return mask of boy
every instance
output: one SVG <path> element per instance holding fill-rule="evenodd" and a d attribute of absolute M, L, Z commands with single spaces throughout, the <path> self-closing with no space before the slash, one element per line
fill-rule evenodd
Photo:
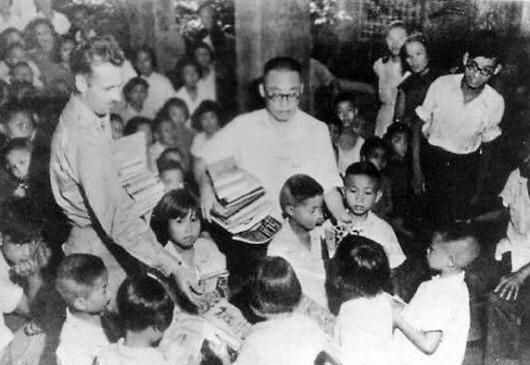
<path fill-rule="evenodd" d="M 324 192 L 322 186 L 312 178 L 306 175 L 300 174 L 290 177 L 284 184 L 280 193 L 280 204 L 285 220 L 281 229 L 274 237 L 268 248 L 268 255 L 284 257 L 291 264 L 301 283 L 303 293 L 325 308 L 327 308 L 327 299 L 324 285 L 325 281 L 325 270 L 320 235 L 315 228 L 323 222 L 323 196 Z"/>
<path fill-rule="evenodd" d="M 151 114 L 146 113 L 143 107 L 148 94 L 149 83 L 140 77 L 134 77 L 128 81 L 123 88 L 123 95 L 126 103 L 122 110 L 118 112 L 126 125 L 130 119 L 136 116 L 151 118 Z"/>
<path fill-rule="evenodd" d="M 30 110 L 23 106 L 16 103 L 5 105 L 2 115 L 2 124 L 0 125 L 1 131 L 8 139 L 19 138 L 25 138 L 34 139 L 36 134 L 35 123 L 33 116 Z"/>
<path fill-rule="evenodd" d="M 469 295 L 467 286 L 464 280 L 464 268 L 470 264 L 480 253 L 480 247 L 474 236 L 464 229 L 440 229 L 433 234 L 432 242 L 427 254 L 428 263 L 430 268 L 440 273 L 438 276 L 421 284 L 409 304 L 401 310 L 394 308 L 394 325 L 398 329 L 394 334 L 395 353 L 400 355 L 400 363 L 430 365 L 434 364 L 459 365 L 463 362 L 470 322 Z"/>
<path fill-rule="evenodd" d="M 421 164 L 416 153 L 413 160 L 415 190 L 419 192 L 423 186 L 423 179 L 430 204 L 429 210 L 432 222 L 450 222 L 460 218 L 468 218 L 469 208 L 479 197 L 486 172 L 491 152 L 488 144 L 502 134 L 499 125 L 504 112 L 504 99 L 500 94 L 487 84 L 491 77 L 498 74 L 501 69 L 501 46 L 493 34 L 487 31 L 479 33 L 467 47 L 463 58 L 464 74 L 446 75 L 434 81 L 429 88 L 423 104 L 416 109 L 417 114 L 423 123 L 416 123 L 413 127 L 416 137 L 411 140 L 418 144 L 423 134 L 424 139 L 421 146 Z M 413 151 L 420 147 L 413 145 Z"/>
<path fill-rule="evenodd" d="M 148 159 L 149 165 L 152 171 L 157 171 L 156 161 L 164 150 L 169 147 L 174 147 L 176 143 L 177 139 L 176 129 L 173 123 L 170 119 L 161 118 L 157 118 L 153 124 L 153 134 L 155 138 L 156 142 L 149 147 L 148 154 Z"/>
<path fill-rule="evenodd" d="M 161 365 L 170 364 L 156 347 L 172 321 L 174 305 L 168 292 L 157 280 L 147 275 L 140 275 L 133 278 L 129 278 L 124 281 L 118 290 L 117 303 L 119 314 L 123 318 L 125 330 L 125 337 L 116 343 L 105 348 L 98 354 L 94 364 L 98 365 L 143 364 Z"/>
<path fill-rule="evenodd" d="M 405 261 L 405 257 L 395 234 L 391 226 L 372 212 L 376 203 L 380 201 L 382 194 L 380 183 L 381 181 L 381 174 L 371 162 L 365 161 L 353 164 L 346 170 L 344 186 L 344 194 L 351 218 L 351 223 L 340 227 L 341 231 L 338 232 L 338 242 L 348 234 L 357 234 L 373 240 L 383 246 L 387 254 L 389 260 L 390 268 L 395 269 Z"/>
<path fill-rule="evenodd" d="M 92 365 L 97 352 L 102 348 L 110 343 L 103 329 L 102 314 L 110 303 L 109 295 L 107 290 L 108 280 L 108 272 L 103 262 L 99 257 L 87 254 L 74 254 L 65 257 L 57 269 L 56 288 L 67 304 L 66 317 L 60 336 L 60 342 L 56 352 L 58 363 L 62 365 Z"/>
<path fill-rule="evenodd" d="M 10 175 L 17 186 L 12 193 L 13 196 L 21 198 L 27 195 L 31 157 L 32 149 L 31 143 L 26 138 L 17 138 L 8 142 L 3 150 L 3 154 L 5 159 L 5 168 Z"/>
<path fill-rule="evenodd" d="M 157 166 L 159 173 L 160 178 L 163 183 L 165 188 L 165 192 L 172 190 L 180 189 L 184 188 L 184 172 L 182 166 L 179 162 L 171 160 L 165 160 L 159 158 L 157 161 Z"/>

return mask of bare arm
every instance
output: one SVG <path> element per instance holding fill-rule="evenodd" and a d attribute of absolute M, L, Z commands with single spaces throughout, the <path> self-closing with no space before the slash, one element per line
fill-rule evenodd
<path fill-rule="evenodd" d="M 324 198 L 326 204 L 329 210 L 335 219 L 339 222 L 349 222 L 351 219 L 344 205 L 342 196 L 338 189 L 334 188 L 329 191 L 325 193 Z"/>
<path fill-rule="evenodd" d="M 424 331 L 418 330 L 411 325 L 406 321 L 398 311 L 394 311 L 394 322 L 396 327 L 403 332 L 403 333 L 419 350 L 428 355 L 430 355 L 434 353 L 438 347 L 441 341 L 442 337 L 442 331 Z"/>

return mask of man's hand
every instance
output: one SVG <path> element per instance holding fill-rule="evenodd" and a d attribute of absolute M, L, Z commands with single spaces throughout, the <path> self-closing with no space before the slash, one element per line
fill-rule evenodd
<path fill-rule="evenodd" d="M 187 268 L 182 265 L 180 265 L 172 271 L 172 275 L 174 278 L 179 288 L 188 298 L 191 301 L 198 306 L 200 306 L 201 299 L 202 293 L 197 279 L 193 272 Z"/>
<path fill-rule="evenodd" d="M 494 292 L 502 298 L 506 300 L 516 300 L 518 296 L 520 287 L 525 282 L 525 278 L 520 272 L 516 272 L 509 275 L 503 277 L 500 282 L 494 290 Z"/>

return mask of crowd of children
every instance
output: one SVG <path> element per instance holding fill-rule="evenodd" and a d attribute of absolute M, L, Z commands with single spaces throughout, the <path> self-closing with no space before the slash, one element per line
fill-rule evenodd
<path fill-rule="evenodd" d="M 509 222 L 505 237 L 497 244 L 496 257 L 505 267 L 493 283 L 480 285 L 488 302 L 485 365 L 501 364 L 511 358 L 529 356 L 530 312 L 528 304 L 530 267 L 530 162 L 528 142 L 500 194 L 501 202 L 480 205 L 492 155 L 492 143 L 501 133 L 500 123 L 505 109 L 503 94 L 488 83 L 502 70 L 502 48 L 492 32 L 479 33 L 464 51 L 460 73 L 442 75 L 425 37 L 398 21 L 390 24 L 386 34 L 387 55 L 373 63 L 381 109 L 373 121 L 363 112 L 357 93 L 337 92 L 329 102 L 331 112 L 324 124 L 298 108 L 302 90 L 300 63 L 285 56 L 267 61 L 259 90 L 266 107 L 228 121 L 236 109 L 229 74 L 220 61 L 226 55 L 209 6 L 199 9 L 206 33 L 175 66 L 171 76 L 158 69 L 154 51 L 146 46 L 133 51 L 128 60 L 112 37 L 98 36 L 83 7 L 75 7 L 71 19 L 53 10 L 48 0 L 27 1 L 37 19 L 22 19 L 13 1 L 11 18 L 0 33 L 0 147 L 3 167 L 0 171 L 0 311 L 0 363 L 85 365 L 202 363 L 208 363 L 205 353 L 214 353 L 219 364 L 439 364 L 460 365 L 464 358 L 470 326 L 470 298 L 467 273 L 489 269 L 476 264 L 476 257 L 492 253 L 473 224 Z M 208 163 L 235 156 L 239 166 L 259 179 L 272 203 L 271 216 L 283 221 L 281 229 L 257 250 L 232 239 L 209 219 L 215 196 L 206 172 Z M 168 336 L 187 318 L 200 318 L 213 326 L 215 321 L 203 314 L 212 308 L 209 279 L 228 276 L 229 285 L 222 292 L 218 281 L 212 289 L 236 305 L 253 325 L 230 352 L 214 341 L 210 348 L 179 349 L 185 338 Z M 119 180 L 113 160 L 113 141 L 137 133 L 144 134 L 146 167 L 164 184 L 164 194 L 150 214 L 140 217 Z M 309 301 L 335 319 L 330 332 L 297 309 Z"/>

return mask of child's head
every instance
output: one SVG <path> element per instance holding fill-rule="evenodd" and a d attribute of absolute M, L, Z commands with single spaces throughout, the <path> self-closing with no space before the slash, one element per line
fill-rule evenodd
<path fill-rule="evenodd" d="M 5 105 L 2 114 L 2 130 L 8 139 L 19 138 L 31 138 L 35 130 L 33 113 L 26 107 L 17 103 Z"/>
<path fill-rule="evenodd" d="M 393 56 L 398 56 L 403 45 L 407 37 L 407 27 L 405 23 L 399 20 L 391 23 L 388 27 L 386 35 L 386 44 L 388 49 Z"/>
<path fill-rule="evenodd" d="M 27 37 L 28 43 L 28 48 L 36 47 L 48 52 L 53 51 L 55 44 L 57 35 L 54 27 L 50 20 L 46 18 L 36 18 L 29 23 L 25 29 L 25 33 Z"/>
<path fill-rule="evenodd" d="M 399 122 L 395 122 L 389 126 L 384 136 L 384 140 L 386 141 L 388 145 L 391 149 L 392 154 L 401 158 L 405 157 L 408 151 L 409 141 L 410 136 L 411 132 L 410 128 L 404 123 Z"/>
<path fill-rule="evenodd" d="M 165 194 L 154 209 L 151 219 L 150 225 L 158 240 L 162 245 L 166 245 L 169 240 L 179 249 L 184 250 L 191 249 L 199 236 L 201 227 L 200 216 L 200 209 L 196 198 L 188 191 L 183 189 L 169 191 Z"/>
<path fill-rule="evenodd" d="M 255 312 L 261 316 L 267 317 L 273 315 L 293 312 L 300 302 L 302 295 L 301 285 L 292 267 L 286 259 L 280 257 L 270 256 L 262 259 L 257 268 L 256 274 L 251 287 L 251 307 Z"/>
<path fill-rule="evenodd" d="M 356 235 L 347 235 L 340 243 L 331 264 L 334 270 L 329 270 L 333 277 L 329 277 L 329 281 L 340 295 L 342 301 L 360 297 L 373 297 L 383 292 L 390 285 L 390 269 L 388 259 L 383 247 L 379 244 L 367 238 Z"/>
<path fill-rule="evenodd" d="M 56 288 L 63 298 L 71 311 L 92 314 L 98 314 L 104 311 L 108 305 L 110 300 L 107 289 L 108 281 L 108 272 L 103 262 L 100 257 L 88 254 L 82 254 L 76 253 L 65 257 L 57 269 Z"/>
<path fill-rule="evenodd" d="M 323 214 L 322 210 L 323 204 L 323 196 L 324 192 L 322 186 L 310 176 L 302 174 L 297 174 L 289 178 L 284 184 L 280 192 L 280 205 L 284 216 L 308 231 L 314 229 L 317 225 L 322 223 L 323 219 Z"/>
<path fill-rule="evenodd" d="M 327 124 L 331 140 L 334 146 L 337 142 L 342 133 L 343 129 L 342 123 L 337 119 L 336 118 L 332 118 Z"/>
<path fill-rule="evenodd" d="M 160 178 L 163 183 L 165 188 L 165 192 L 184 188 L 184 176 L 185 174 L 181 164 L 179 162 L 171 160 L 161 160 L 157 160 L 157 165 L 159 173 Z"/>
<path fill-rule="evenodd" d="M 127 123 L 124 129 L 124 134 L 125 136 L 133 134 L 140 131 L 140 132 L 144 133 L 146 140 L 146 145 L 149 147 L 153 142 L 152 127 L 151 125 L 152 123 L 150 119 L 143 117 L 137 116 L 130 119 Z"/>
<path fill-rule="evenodd" d="M 5 159 L 6 170 L 16 179 L 20 181 L 24 181 L 28 178 L 31 160 L 32 148 L 31 142 L 25 138 L 16 138 L 9 141 L 5 147 L 3 155 Z"/>
<path fill-rule="evenodd" d="M 33 82 L 24 81 L 20 80 L 11 80 L 9 87 L 9 91 L 12 101 L 16 103 L 26 103 L 32 100 L 38 95 L 37 90 L 33 84 Z"/>
<path fill-rule="evenodd" d="M 174 123 L 170 119 L 166 118 L 157 118 L 153 123 L 153 134 L 155 138 L 158 142 L 164 146 L 175 146 L 177 139 L 177 132 Z"/>
<path fill-rule="evenodd" d="M 360 154 L 363 161 L 367 161 L 372 163 L 380 172 L 386 167 L 387 162 L 388 148 L 385 142 L 381 138 L 377 137 L 371 137 L 366 140 L 363 144 L 361 148 Z"/>
<path fill-rule="evenodd" d="M 206 133 L 206 135 L 211 136 L 217 132 L 222 126 L 222 120 L 223 112 L 222 108 L 220 104 L 214 101 L 207 100 L 201 103 L 193 114 L 191 119 L 192 119 L 192 127 L 198 131 L 202 131 Z"/>
<path fill-rule="evenodd" d="M 158 113 L 157 118 L 168 118 L 172 120 L 176 124 L 183 124 L 187 121 L 190 116 L 189 114 L 189 110 L 184 100 L 175 97 L 168 99 Z"/>
<path fill-rule="evenodd" d="M 375 204 L 380 200 L 382 193 L 379 186 L 381 176 L 379 170 L 371 163 L 367 161 L 362 161 L 364 162 L 355 163 L 349 166 L 345 172 L 344 189 L 344 193 L 347 205 L 351 212 L 357 216 L 366 216 Z"/>
<path fill-rule="evenodd" d="M 18 43 L 25 45 L 25 41 L 24 34 L 19 30 L 15 28 L 11 27 L 6 29 L 0 33 L 0 45 L 2 54 L 5 58 L 5 53 L 8 48 L 13 44 Z"/>
<path fill-rule="evenodd" d="M 150 76 L 153 71 L 157 69 L 156 63 L 156 59 L 155 54 L 152 48 L 145 46 L 137 50 L 136 51 L 133 58 L 135 67 L 140 75 Z"/>
<path fill-rule="evenodd" d="M 347 93 L 342 93 L 337 96 L 334 101 L 334 108 L 335 114 L 339 121 L 341 122 L 344 129 L 348 128 L 359 134 L 361 130 L 362 126 L 358 117 L 359 110 L 355 102 L 354 95 Z"/>
<path fill-rule="evenodd" d="M 170 162 L 176 162 L 182 165 L 184 160 L 183 161 L 183 156 L 179 149 L 176 147 L 169 147 L 171 148 L 166 148 L 162 153 L 157 160 L 157 166 L 166 164 Z"/>
<path fill-rule="evenodd" d="M 210 46 L 204 42 L 200 42 L 194 47 L 193 52 L 194 60 L 199 64 L 202 69 L 206 69 L 209 68 L 214 60 L 214 55 L 212 50 Z"/>
<path fill-rule="evenodd" d="M 27 61 L 27 55 L 26 50 L 24 45 L 20 43 L 14 43 L 9 46 L 6 51 L 5 60 L 6 64 L 10 67 L 13 67 L 20 62 Z"/>
<path fill-rule="evenodd" d="M 193 60 L 189 59 L 185 59 L 180 63 L 179 70 L 180 70 L 179 75 L 181 78 L 183 85 L 189 88 L 195 88 L 199 80 L 202 76 L 202 72 L 200 66 Z"/>
<path fill-rule="evenodd" d="M 404 62 L 402 63 L 407 65 L 413 73 L 418 74 L 422 74 L 428 68 L 429 64 L 429 57 L 427 43 L 423 34 L 419 33 L 415 33 L 406 39 L 405 43 L 401 50 L 401 56 Z"/>
<path fill-rule="evenodd" d="M 148 91 L 149 85 L 146 80 L 140 77 L 133 77 L 126 83 L 123 89 L 123 93 L 125 101 L 141 108 L 143 105 L 148 95 Z"/>
<path fill-rule="evenodd" d="M 157 344 L 172 321 L 173 315 L 174 305 L 169 294 L 163 286 L 155 279 L 147 275 L 139 275 L 134 277 L 125 279 L 121 285 L 118 291 L 116 300 L 119 313 L 122 319 L 127 332 L 142 333 L 153 346 Z"/>
<path fill-rule="evenodd" d="M 40 231 L 40 227 L 37 220 L 32 217 L 30 208 L 27 200 L 23 199 L 8 199 L 2 205 L 0 219 L 0 240 L 2 252 L 8 264 L 14 265 L 24 261 L 34 258 L 35 251 L 41 238 Z"/>
<path fill-rule="evenodd" d="M 457 226 L 442 228 L 435 231 L 432 237 L 432 241 L 427 253 L 427 257 L 428 263 L 431 269 L 444 273 L 451 272 L 460 272 L 479 256 L 480 252 L 480 245 L 477 240 L 475 235 L 467 225 Z"/>
<path fill-rule="evenodd" d="M 493 75 L 497 74 L 501 71 L 503 58 L 503 50 L 500 42 L 492 31 L 481 31 L 472 37 L 466 48 L 466 51 L 463 57 L 463 63 L 465 67 L 464 77 L 464 81 L 467 86 L 472 89 L 479 89 L 483 88 Z"/>
<path fill-rule="evenodd" d="M 121 138 L 124 134 L 124 122 L 122 118 L 119 114 L 111 113 L 110 116 L 110 121 L 113 139 Z"/>
<path fill-rule="evenodd" d="M 33 83 L 34 77 L 33 71 L 27 62 L 23 61 L 20 61 L 12 67 L 11 66 L 10 73 L 10 77 L 12 81 L 18 81 L 30 83 Z"/>
<path fill-rule="evenodd" d="M 71 37 L 63 35 L 58 40 L 55 52 L 55 58 L 56 62 L 60 63 L 64 63 L 69 65 L 71 55 L 76 45 L 75 40 Z"/>

